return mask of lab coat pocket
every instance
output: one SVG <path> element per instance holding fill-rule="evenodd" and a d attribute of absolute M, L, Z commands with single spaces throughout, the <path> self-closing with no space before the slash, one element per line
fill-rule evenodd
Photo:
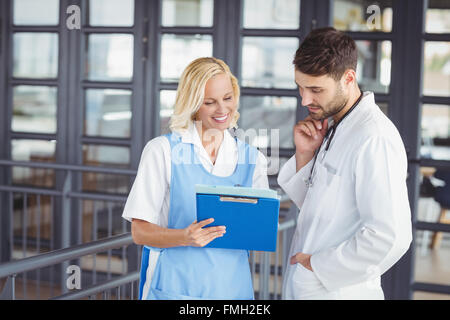
<path fill-rule="evenodd" d="M 293 272 L 292 278 L 293 292 L 293 299 L 309 299 L 310 297 L 319 296 L 328 292 L 313 272 L 305 268 L 301 264 L 297 263 Z"/>
<path fill-rule="evenodd" d="M 320 285 L 320 282 L 313 272 L 306 268 L 302 265 L 299 263 L 294 264 L 293 279 L 295 282 L 304 283 L 319 283 Z"/>
<path fill-rule="evenodd" d="M 345 196 L 343 188 L 342 180 L 337 171 L 325 163 L 325 164 L 318 163 L 317 179 L 317 183 L 319 187 L 320 192 L 317 192 L 317 196 L 313 203 L 317 206 L 315 211 L 318 218 L 327 220 L 333 219 L 335 211 L 337 212 L 342 197 Z"/>
<path fill-rule="evenodd" d="M 337 173 L 337 170 L 325 162 L 323 165 L 321 163 L 320 165 L 323 172 L 324 177 L 324 181 L 327 191 L 328 189 L 332 190 L 332 189 L 337 187 L 338 189 L 340 182 L 340 177 Z"/>

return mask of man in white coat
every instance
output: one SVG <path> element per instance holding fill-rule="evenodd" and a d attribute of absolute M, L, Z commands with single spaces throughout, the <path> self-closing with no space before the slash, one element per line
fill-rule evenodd
<path fill-rule="evenodd" d="M 302 105 L 308 108 L 310 115 L 294 127 L 295 154 L 280 170 L 278 182 L 300 210 L 290 250 L 290 258 L 284 278 L 283 295 L 284 299 L 385 299 L 380 282 L 381 275 L 394 265 L 408 249 L 412 239 L 411 216 L 406 186 L 407 170 L 407 160 L 404 145 L 396 128 L 375 103 L 373 92 L 361 92 L 356 81 L 357 49 L 354 40 L 331 27 L 313 30 L 301 44 L 295 55 L 295 80 L 302 98 Z"/>

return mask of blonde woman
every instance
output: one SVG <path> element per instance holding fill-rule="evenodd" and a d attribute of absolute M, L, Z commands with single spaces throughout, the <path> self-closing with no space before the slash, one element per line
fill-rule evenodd
<path fill-rule="evenodd" d="M 124 208 L 123 217 L 132 223 L 132 235 L 135 243 L 143 245 L 140 285 L 140 299 L 253 299 L 253 291 L 247 251 L 203 247 L 226 232 L 224 226 L 207 227 L 214 219 L 196 221 L 195 184 L 222 185 L 236 185 L 268 189 L 267 164 L 265 157 L 256 149 L 235 138 L 227 130 L 235 126 L 239 116 L 238 105 L 240 92 L 237 80 L 222 60 L 208 57 L 196 59 L 187 66 L 180 78 L 173 115 L 170 121 L 171 133 L 149 141 L 143 150 L 136 178 Z"/>

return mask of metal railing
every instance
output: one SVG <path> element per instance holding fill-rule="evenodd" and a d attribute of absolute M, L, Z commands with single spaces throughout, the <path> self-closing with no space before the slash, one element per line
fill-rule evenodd
<path fill-rule="evenodd" d="M 2 212 L 0 230 L 2 257 L 3 262 L 10 261 L 0 265 L 0 279 L 7 277 L 3 292 L 3 298 L 13 298 L 28 299 L 28 288 L 34 288 L 35 292 L 34 298 L 71 299 L 92 298 L 98 294 L 103 294 L 103 298 L 137 298 L 138 271 L 140 263 L 140 253 L 139 246 L 133 244 L 129 232 L 129 224 L 121 216 L 126 197 L 125 195 L 86 192 L 75 188 L 73 181 L 81 178 L 76 174 L 85 172 L 134 176 L 137 171 L 125 169 L 68 165 L 0 160 L 0 166 L 9 167 L 24 167 L 64 171 L 62 182 L 58 183 L 60 189 L 11 185 L 0 185 L 0 197 Z M 287 259 L 287 252 L 295 224 L 296 208 L 291 206 L 291 209 L 281 209 L 281 215 L 276 252 L 250 252 L 250 260 L 256 299 L 279 299 L 281 292 L 281 279 Z M 70 291 L 66 286 L 67 268 L 71 261 L 83 269 L 83 290 Z M 119 238 L 125 241 L 120 249 L 114 249 Z M 5 251 L 10 255 L 5 261 Z M 40 294 L 46 289 L 51 292 Z M 21 285 L 22 291 L 17 290 Z"/>
<path fill-rule="evenodd" d="M 115 236 L 105 239 L 94 241 L 88 244 L 84 244 L 57 250 L 39 255 L 5 263 L 0 265 L 0 278 L 8 277 L 0 298 L 16 300 L 16 278 L 18 274 L 49 266 L 101 252 L 114 248 L 128 246 L 133 244 L 132 238 L 130 232 L 126 234 Z M 135 294 L 133 283 L 139 280 L 139 276 L 138 272 L 133 272 L 122 277 L 107 281 L 76 292 L 64 294 L 53 298 L 56 299 L 83 298 L 89 296 L 115 288 L 120 288 L 127 284 L 131 284 L 131 300 Z M 121 296 L 119 290 L 119 297 Z"/>
<path fill-rule="evenodd" d="M 2 207 L 0 229 L 0 262 L 22 259 L 52 251 L 103 239 L 130 231 L 129 223 L 121 217 L 127 194 L 102 193 L 91 191 L 101 183 L 113 191 L 118 189 L 127 190 L 136 171 L 127 169 L 91 166 L 82 166 L 51 163 L 0 160 L 0 167 L 12 168 L 12 170 L 3 169 L 4 176 L 10 176 L 7 185 L 0 185 L 0 209 Z M 90 286 L 119 274 L 129 273 L 138 270 L 139 262 L 139 252 L 136 244 L 120 250 L 109 249 L 103 254 L 99 253 L 91 257 L 87 256 L 76 261 L 86 275 L 84 286 Z M 17 279 L 21 286 L 16 286 L 18 296 L 27 299 L 29 295 L 29 288 L 34 288 L 32 294 L 34 298 L 54 296 L 56 291 L 63 294 L 69 293 L 65 283 L 68 261 L 40 270 L 24 272 Z M 32 182 L 33 185 L 24 185 L 17 181 L 20 176 L 15 170 L 22 170 L 27 179 L 21 179 L 26 183 Z M 113 175 L 122 177 L 118 184 Z M 96 175 L 101 174 L 106 175 L 99 179 Z M 43 183 L 50 180 L 50 186 Z"/>
<path fill-rule="evenodd" d="M 39 255 L 5 263 L 0 265 L 0 278 L 8 278 L 0 295 L 0 299 L 16 300 L 16 278 L 18 274 L 53 265 L 119 247 L 132 245 L 133 241 L 130 232 L 122 235 L 115 236 L 105 239 L 94 241 L 90 243 L 57 250 Z M 280 223 L 278 230 L 277 250 L 273 252 L 258 252 L 252 251 L 250 257 L 251 270 L 255 287 L 255 298 L 260 300 L 275 299 L 281 299 L 281 280 L 284 273 L 287 256 L 287 250 L 281 249 L 287 246 L 287 231 L 295 226 L 294 219 Z M 135 271 L 88 287 L 52 297 L 53 300 L 66 300 L 87 298 L 91 299 L 99 294 L 103 294 L 103 299 L 134 299 L 138 293 L 139 272 Z M 115 294 L 110 293 L 115 289 Z"/>

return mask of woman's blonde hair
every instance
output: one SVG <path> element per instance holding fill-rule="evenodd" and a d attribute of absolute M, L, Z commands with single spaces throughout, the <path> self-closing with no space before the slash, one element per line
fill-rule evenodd
<path fill-rule="evenodd" d="M 233 92 L 234 100 L 236 103 L 236 110 L 233 119 L 231 123 L 231 127 L 236 127 L 239 116 L 238 108 L 239 102 L 240 90 L 237 78 L 233 75 L 225 62 L 220 59 L 211 57 L 203 57 L 193 61 L 186 67 L 181 76 L 177 90 L 174 112 L 170 120 L 169 126 L 172 131 L 187 129 L 189 125 L 194 119 L 195 115 L 203 103 L 205 88 L 207 81 L 216 75 L 221 74 L 226 74 L 230 76 Z"/>

